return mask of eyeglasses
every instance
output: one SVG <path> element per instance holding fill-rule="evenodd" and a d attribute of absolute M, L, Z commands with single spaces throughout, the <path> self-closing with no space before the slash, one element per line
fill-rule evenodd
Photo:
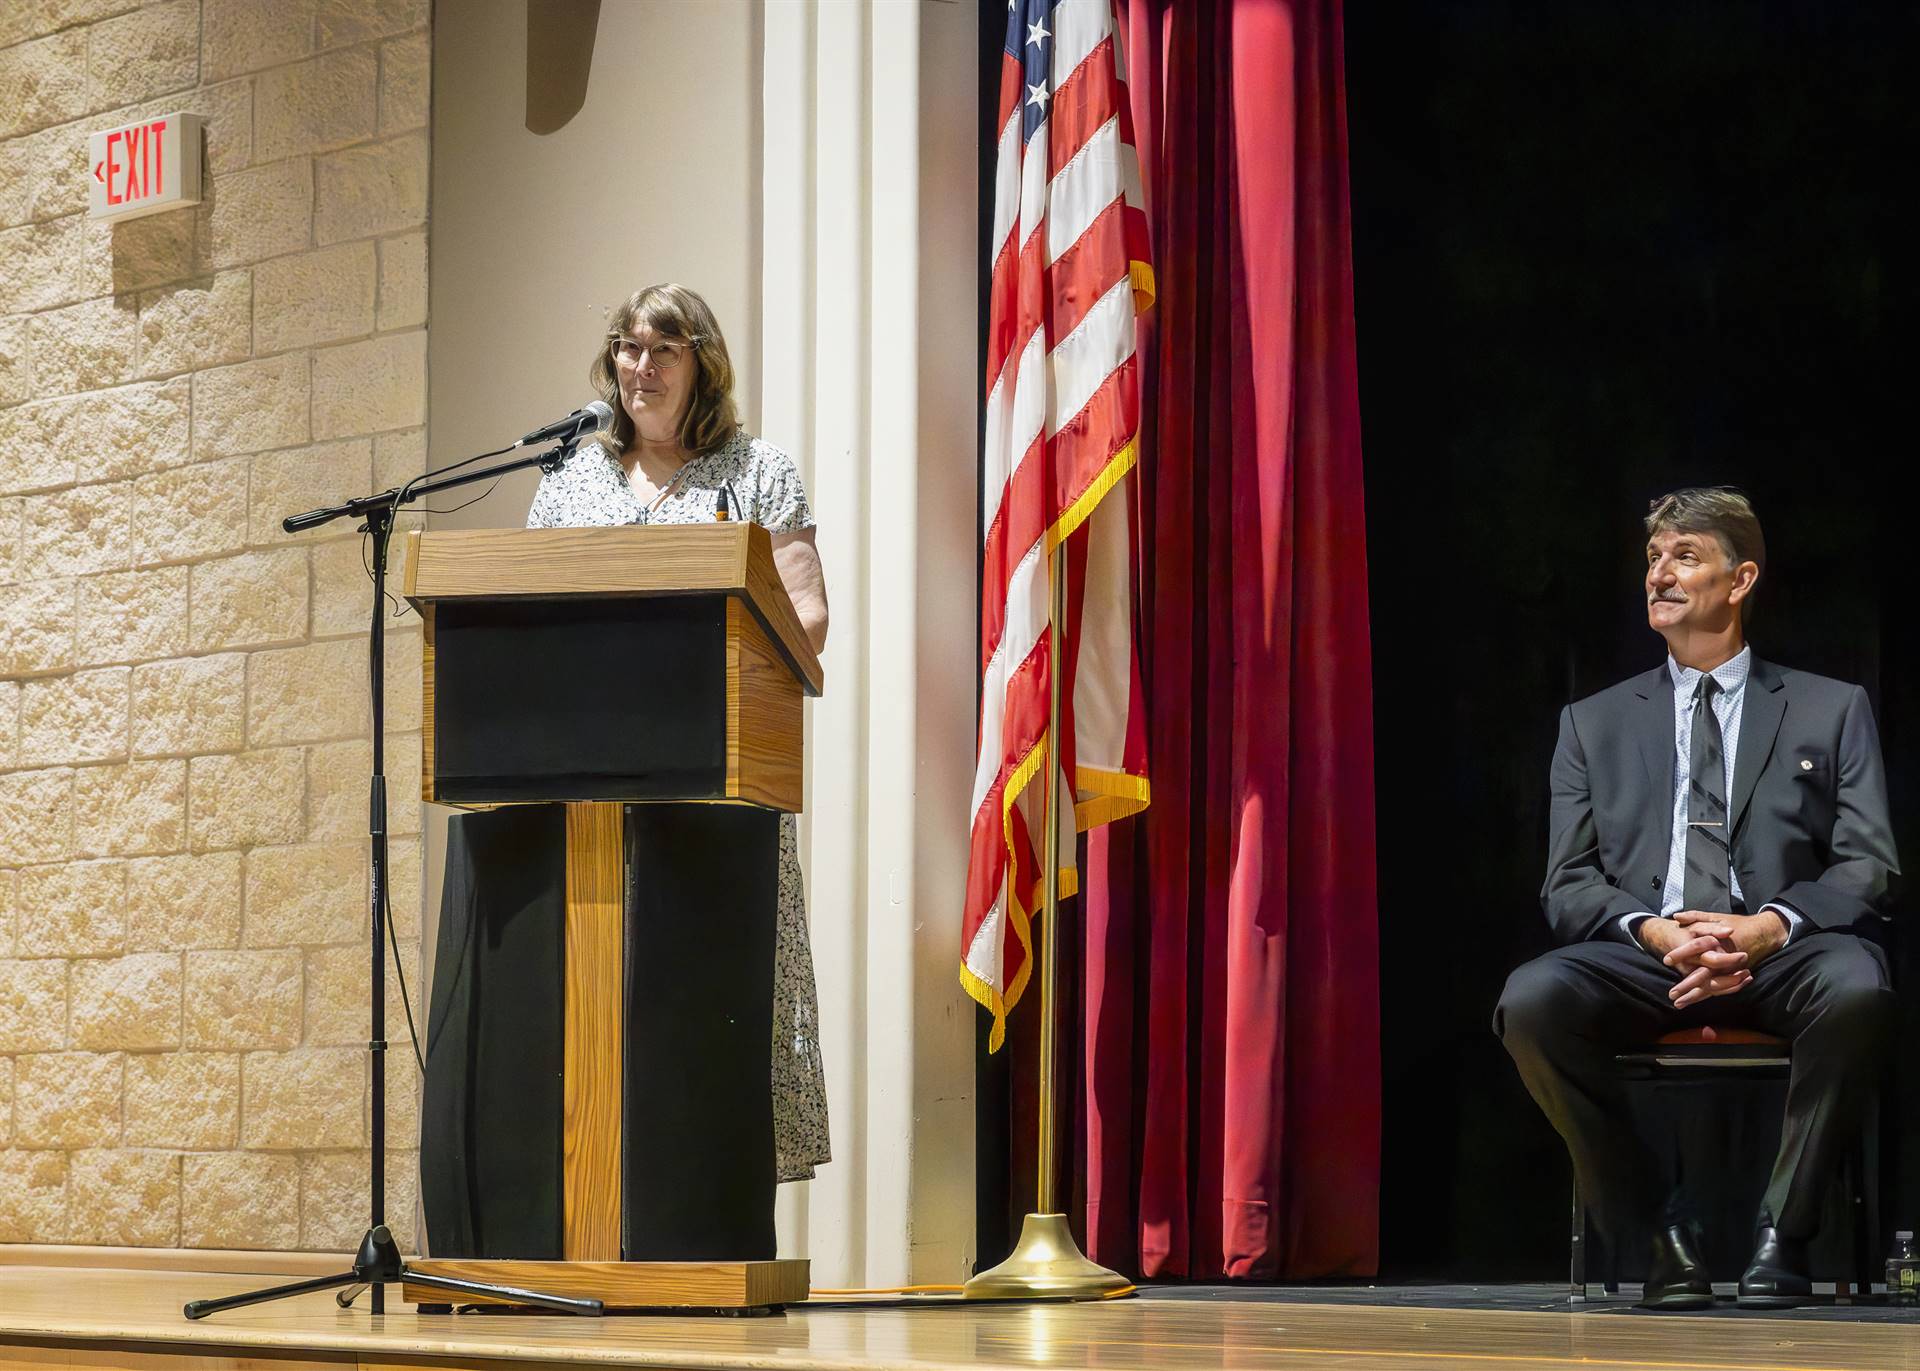
<path fill-rule="evenodd" d="M 674 369 L 696 345 L 689 342 L 673 342 L 663 341 L 646 345 L 626 336 L 616 336 L 613 342 L 613 353 L 617 361 L 624 365 L 637 368 L 641 363 L 642 355 L 650 355 L 655 368 L 662 371 Z"/>

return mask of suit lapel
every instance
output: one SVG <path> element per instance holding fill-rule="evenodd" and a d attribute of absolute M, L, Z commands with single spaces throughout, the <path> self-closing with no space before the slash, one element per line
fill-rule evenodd
<path fill-rule="evenodd" d="M 1674 718 L 1673 681 L 1665 664 L 1635 682 L 1635 692 L 1638 697 L 1633 730 L 1646 767 L 1649 783 L 1656 801 L 1650 812 L 1670 814 L 1673 798 L 1676 739 Z M 1663 841 L 1671 841 L 1664 823 L 1661 828 Z"/>
<path fill-rule="evenodd" d="M 1758 778 L 1770 758 L 1786 706 L 1783 676 L 1778 668 L 1756 656 L 1753 660 L 1745 696 L 1730 804 L 1729 834 L 1736 832 L 1756 787 Z"/>

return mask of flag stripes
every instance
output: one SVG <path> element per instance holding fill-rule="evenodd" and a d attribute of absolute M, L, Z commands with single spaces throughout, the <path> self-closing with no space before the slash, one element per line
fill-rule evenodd
<path fill-rule="evenodd" d="M 1135 812 L 1148 801 L 1137 655 L 1133 639 L 1133 540 L 1128 502 L 1116 488 L 1135 462 L 1140 401 L 1135 318 L 1153 299 L 1144 207 L 1111 0 L 1009 0 L 994 197 L 983 462 L 984 532 L 981 609 L 982 697 L 963 925 L 962 983 L 994 1015 L 993 1048 L 1030 975 L 1032 916 L 1044 893 L 1039 862 L 1043 767 L 1055 767 L 1062 791 L 1062 852 L 1072 853 L 1074 831 Z M 1064 542 L 1069 571 L 1060 663 L 1050 660 L 1051 554 Z M 1062 725 L 1058 740 L 1048 737 L 1049 698 L 1056 669 L 1061 673 Z M 1055 875 L 1068 895 L 1074 880 L 1070 857 Z"/>

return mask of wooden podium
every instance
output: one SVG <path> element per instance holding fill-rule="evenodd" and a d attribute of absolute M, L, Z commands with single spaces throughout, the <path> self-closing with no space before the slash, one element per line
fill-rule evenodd
<path fill-rule="evenodd" d="M 424 623 L 422 798 L 468 809 L 541 802 L 565 804 L 564 1048 L 561 1261 L 430 1259 L 413 1264 L 420 1270 L 604 1300 L 611 1307 L 752 1307 L 804 1300 L 808 1289 L 807 1261 L 635 1261 L 623 1259 L 623 1135 L 626 805 L 640 803 L 746 805 L 798 813 L 802 797 L 802 698 L 820 692 L 821 670 L 774 567 L 768 533 L 754 524 L 720 522 L 700 525 L 415 532 L 407 536 L 402 588 Z M 444 1297 L 409 1284 L 403 1298 L 429 1304 Z"/>

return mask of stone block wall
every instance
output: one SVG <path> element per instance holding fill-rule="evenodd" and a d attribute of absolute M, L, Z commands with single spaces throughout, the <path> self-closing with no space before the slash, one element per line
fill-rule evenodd
<path fill-rule="evenodd" d="M 295 538 L 278 531 L 279 517 L 418 473 L 424 463 L 429 0 L 0 0 L 0 1242 L 342 1250 L 363 1231 L 368 1113 L 364 823 L 370 732 L 363 652 L 371 600 L 359 538 L 345 521 Z M 206 116 L 204 203 L 111 226 L 87 221 L 87 133 L 181 110 Z M 388 684 L 395 920 L 410 974 L 419 964 L 419 627 L 412 614 L 391 620 Z M 403 1243 L 412 1239 L 416 1079 L 397 997 L 389 984 L 390 1214 Z"/>

